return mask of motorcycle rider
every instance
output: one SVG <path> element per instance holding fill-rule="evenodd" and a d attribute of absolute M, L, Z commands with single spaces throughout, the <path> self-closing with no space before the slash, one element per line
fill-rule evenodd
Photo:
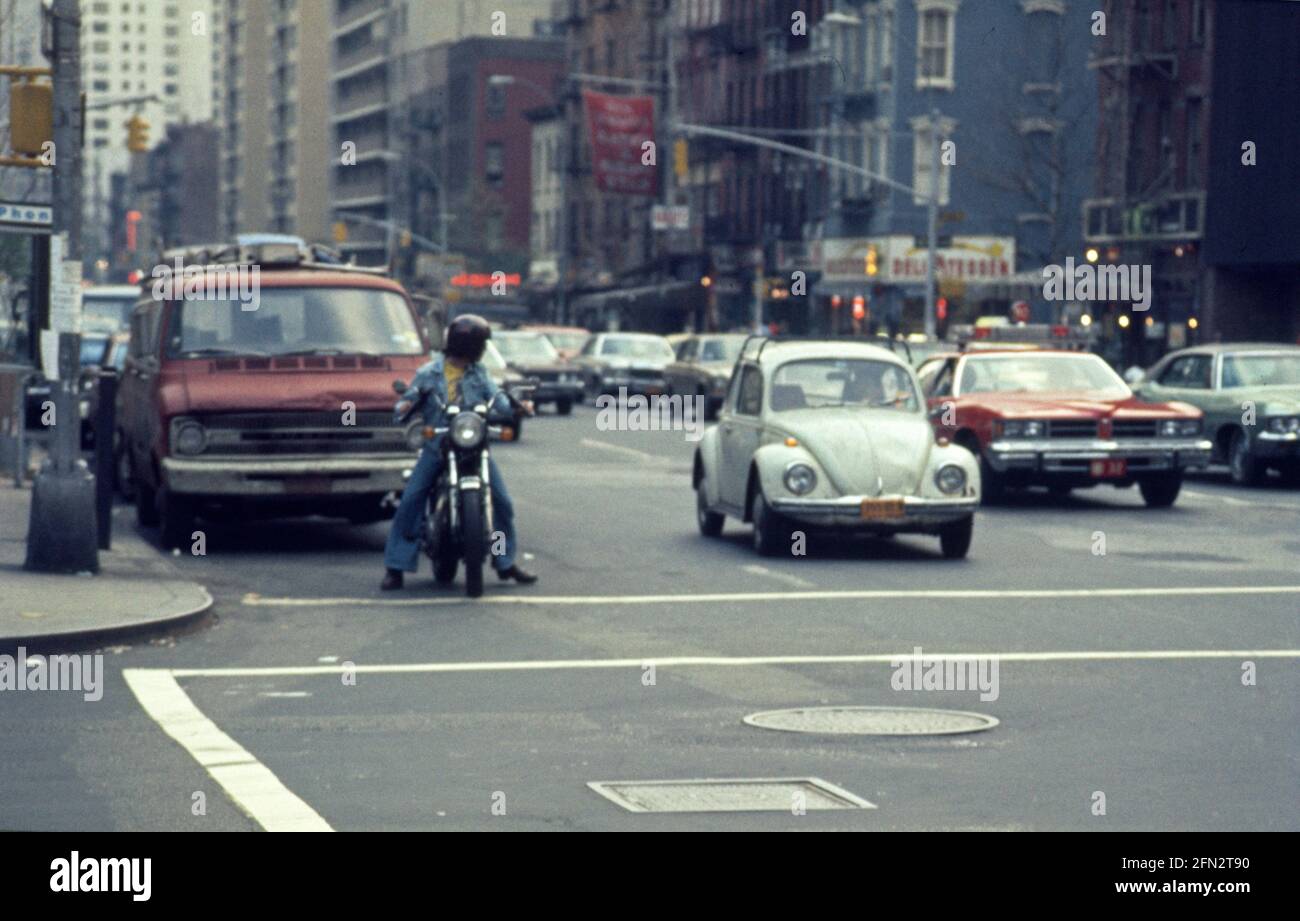
<path fill-rule="evenodd" d="M 441 400 L 424 402 L 424 420 L 427 426 L 444 427 L 448 424 L 443 407 L 451 405 L 473 406 L 481 403 L 489 407 L 489 413 L 509 413 L 509 399 L 492 380 L 481 361 L 492 329 L 482 317 L 468 313 L 454 319 L 447 329 L 443 353 L 421 367 L 395 409 L 400 417 L 421 394 L 434 392 Z M 404 572 L 416 572 L 419 549 L 419 537 L 430 493 L 438 479 L 442 467 L 441 436 L 426 442 L 404 491 L 389 532 L 385 553 L 386 572 L 380 589 L 388 591 L 402 588 Z M 492 564 L 502 582 L 511 579 L 523 584 L 536 583 L 537 577 L 519 567 L 515 561 L 517 548 L 513 505 L 495 459 L 489 458 L 494 526 L 505 535 L 505 553 L 493 556 Z M 524 402 L 524 409 L 532 415 L 532 403 Z"/>

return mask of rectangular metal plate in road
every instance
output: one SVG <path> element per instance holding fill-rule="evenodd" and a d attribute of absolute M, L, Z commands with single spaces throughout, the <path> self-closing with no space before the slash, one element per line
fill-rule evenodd
<path fill-rule="evenodd" d="M 663 813 L 721 812 L 790 812 L 850 809 L 875 809 L 875 805 L 818 778 L 757 778 L 753 779 L 718 779 L 606 782 L 588 782 L 590 788 L 630 812 Z"/>

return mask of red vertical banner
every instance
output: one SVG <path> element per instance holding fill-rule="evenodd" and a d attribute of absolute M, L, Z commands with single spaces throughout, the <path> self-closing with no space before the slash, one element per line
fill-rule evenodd
<path fill-rule="evenodd" d="M 593 175 L 598 189 L 607 192 L 630 195 L 655 196 L 658 191 L 658 165 L 644 163 L 647 142 L 655 142 L 654 127 L 655 109 L 653 97 L 643 96 L 638 97 L 620 96 L 583 91 L 590 136 Z M 656 149 L 655 160 L 660 155 Z"/>

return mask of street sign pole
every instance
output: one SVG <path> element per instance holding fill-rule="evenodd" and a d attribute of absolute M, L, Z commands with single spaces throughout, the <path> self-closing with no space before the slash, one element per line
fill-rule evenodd
<path fill-rule="evenodd" d="M 80 20 L 78 0 L 53 0 L 50 11 L 54 43 L 53 62 L 54 146 L 52 243 L 60 239 L 59 259 L 50 266 L 51 289 L 58 288 L 59 304 L 51 298 L 51 330 L 58 338 L 58 380 L 52 394 L 54 403 L 54 430 L 50 445 L 51 455 L 33 483 L 25 569 L 44 572 L 97 572 L 99 568 L 94 478 L 80 459 L 80 400 L 78 392 L 80 365 L 80 271 L 82 207 Z"/>
<path fill-rule="evenodd" d="M 931 127 L 929 138 L 932 146 L 930 175 L 931 193 L 928 199 L 928 251 L 924 327 L 927 340 L 933 341 L 937 335 L 936 304 L 936 280 L 937 224 L 940 193 L 940 157 L 939 114 L 937 109 L 931 111 Z"/>

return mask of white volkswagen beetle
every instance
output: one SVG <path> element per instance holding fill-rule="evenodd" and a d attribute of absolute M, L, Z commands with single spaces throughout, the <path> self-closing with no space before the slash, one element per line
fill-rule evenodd
<path fill-rule="evenodd" d="M 706 537 L 721 534 L 727 514 L 752 525 L 755 550 L 764 555 L 791 552 L 793 531 L 802 528 L 873 534 L 918 533 L 936 534 L 946 558 L 962 558 L 968 553 L 980 490 L 978 462 L 968 450 L 935 438 L 912 368 L 885 347 L 848 340 L 784 341 L 753 337 L 747 342 L 735 367 L 718 423 L 706 430 L 697 449 L 693 470 L 699 528 Z"/>

